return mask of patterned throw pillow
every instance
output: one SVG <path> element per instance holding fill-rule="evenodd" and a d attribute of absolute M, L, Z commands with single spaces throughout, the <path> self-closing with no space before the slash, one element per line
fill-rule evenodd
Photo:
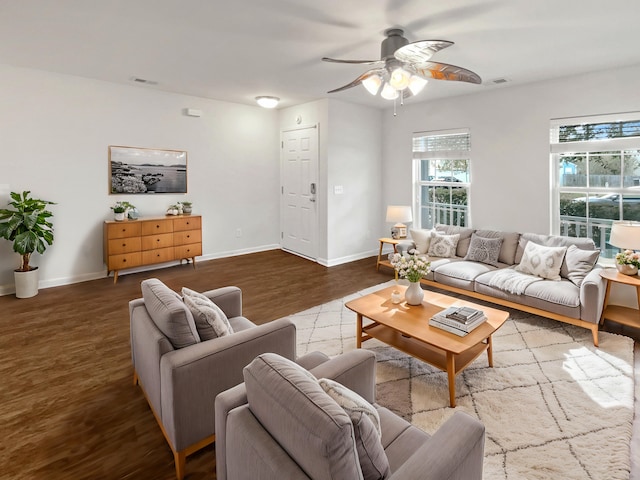
<path fill-rule="evenodd" d="M 445 235 L 435 231 L 432 236 L 428 251 L 428 256 L 433 257 L 450 258 L 455 257 L 457 245 L 461 234 Z"/>
<path fill-rule="evenodd" d="M 361 396 L 339 383 L 330 379 L 322 378 L 317 381 L 322 388 L 347 414 L 351 420 L 353 425 L 358 456 L 364 480 L 380 480 L 390 477 L 390 467 L 389 462 L 381 442 L 381 431 L 379 414 L 375 408 Z"/>
<path fill-rule="evenodd" d="M 207 297 L 200 293 L 184 287 L 182 287 L 182 294 L 184 298 L 184 302 L 193 316 L 198 333 L 202 341 L 225 336 L 234 332 L 225 313 L 212 301 Z"/>
<path fill-rule="evenodd" d="M 464 260 L 476 261 L 498 267 L 498 259 L 502 243 L 502 238 L 487 238 L 479 236 L 474 233 L 472 235 L 470 245 L 467 254 L 464 258 Z"/>
<path fill-rule="evenodd" d="M 520 264 L 515 267 L 517 271 L 537 276 L 543 278 L 557 281 L 561 280 L 560 271 L 567 248 L 568 247 L 549 247 L 537 244 L 529 240 L 526 245 Z"/>

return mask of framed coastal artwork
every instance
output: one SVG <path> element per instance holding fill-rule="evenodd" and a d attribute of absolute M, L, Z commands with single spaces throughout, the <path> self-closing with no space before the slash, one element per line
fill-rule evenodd
<path fill-rule="evenodd" d="M 187 193 L 187 151 L 118 146 L 109 146 L 109 190 L 111 194 L 147 194 L 170 193 Z"/>

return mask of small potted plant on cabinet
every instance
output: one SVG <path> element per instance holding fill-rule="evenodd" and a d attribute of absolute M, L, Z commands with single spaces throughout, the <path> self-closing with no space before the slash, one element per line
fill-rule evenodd
<path fill-rule="evenodd" d="M 128 211 L 135 209 L 135 206 L 125 201 L 119 201 L 114 204 L 111 208 L 114 213 L 114 219 L 117 221 L 123 221 L 128 215 Z"/>
<path fill-rule="evenodd" d="M 52 244 L 54 239 L 52 223 L 48 219 L 54 215 L 46 207 L 56 203 L 39 199 L 30 198 L 30 191 L 25 191 L 21 193 L 10 192 L 11 200 L 8 205 L 14 208 L 0 209 L 0 237 L 13 242 L 13 250 L 21 255 L 21 267 L 14 271 L 17 298 L 28 298 L 34 296 L 38 293 L 38 267 L 31 267 L 30 262 L 31 254 L 36 251 L 42 255 L 48 246 Z"/>
<path fill-rule="evenodd" d="M 182 204 L 182 209 L 184 214 L 191 214 L 192 212 L 192 202 L 186 201 L 182 201 L 184 202 L 178 202 L 181 206 Z"/>

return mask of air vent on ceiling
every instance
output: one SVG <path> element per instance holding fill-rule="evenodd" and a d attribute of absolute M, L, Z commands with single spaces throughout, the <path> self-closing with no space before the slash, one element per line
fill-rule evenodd
<path fill-rule="evenodd" d="M 499 78 L 496 78 L 491 80 L 490 79 L 488 83 L 498 85 L 510 82 L 511 81 L 507 78 L 503 77 Z"/>
<path fill-rule="evenodd" d="M 129 79 L 135 83 L 137 83 L 149 85 L 156 85 L 159 83 L 156 81 L 150 80 L 138 77 L 129 77 L 131 78 Z"/>

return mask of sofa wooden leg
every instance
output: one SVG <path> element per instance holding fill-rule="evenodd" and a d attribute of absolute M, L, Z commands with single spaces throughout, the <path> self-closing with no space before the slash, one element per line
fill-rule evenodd
<path fill-rule="evenodd" d="M 174 452 L 174 458 L 176 473 L 177 480 L 183 480 L 185 472 L 186 453 L 184 450 L 179 452 Z"/>
<path fill-rule="evenodd" d="M 137 373 L 134 369 L 133 376 L 133 385 L 136 386 L 138 385 L 138 378 Z"/>
<path fill-rule="evenodd" d="M 598 333 L 598 326 L 596 323 L 595 327 L 592 327 L 592 331 L 593 339 L 594 346 L 598 347 L 599 346 Z"/>

